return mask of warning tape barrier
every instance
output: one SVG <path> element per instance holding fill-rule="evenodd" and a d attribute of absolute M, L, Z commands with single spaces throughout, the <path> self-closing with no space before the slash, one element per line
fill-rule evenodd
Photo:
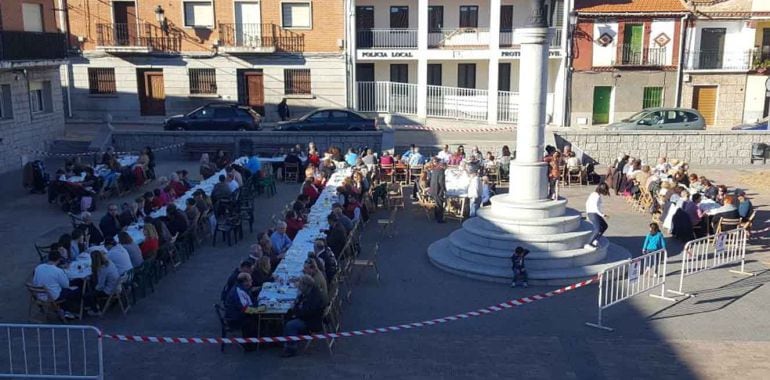
<path fill-rule="evenodd" d="M 37 150 L 21 149 L 23 152 L 39 156 L 50 157 L 75 157 L 92 156 L 102 152 L 96 151 L 89 152 L 67 153 L 56 153 L 45 151 Z M 176 144 L 172 144 L 155 148 L 151 148 L 154 152 L 158 152 L 175 148 L 182 147 L 185 143 L 178 143 Z M 123 155 L 128 154 L 137 153 L 140 151 L 119 151 L 113 153 Z"/>
<path fill-rule="evenodd" d="M 199 338 L 144 336 L 131 335 L 103 334 L 103 338 L 126 342 L 160 343 L 171 344 L 230 344 L 261 343 L 279 343 L 342 338 L 378 334 L 424 327 L 477 317 L 528 304 L 559 295 L 596 282 L 598 277 L 593 278 L 551 291 L 508 301 L 491 306 L 464 313 L 419 322 L 415 322 L 384 327 L 333 333 L 324 333 L 294 336 L 235 338 Z"/>

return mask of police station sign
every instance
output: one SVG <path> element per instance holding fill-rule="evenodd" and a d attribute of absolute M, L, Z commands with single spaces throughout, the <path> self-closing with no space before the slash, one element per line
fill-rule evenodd
<path fill-rule="evenodd" d="M 389 59 L 411 59 L 415 58 L 415 52 L 406 50 L 358 50 L 358 59 L 366 60 Z"/>

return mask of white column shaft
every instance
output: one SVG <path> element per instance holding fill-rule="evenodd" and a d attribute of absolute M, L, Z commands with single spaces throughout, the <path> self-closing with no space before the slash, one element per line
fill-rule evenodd
<path fill-rule="evenodd" d="M 417 115 L 419 119 L 425 119 L 427 116 L 427 61 L 428 39 L 428 12 L 429 0 L 418 0 L 418 23 L 417 27 L 418 33 L 418 41 L 417 58 L 418 70 L 417 81 L 418 85 L 417 92 Z"/>
<path fill-rule="evenodd" d="M 490 0 L 490 46 L 489 44 L 490 56 L 488 67 L 488 115 L 487 120 L 489 124 L 496 124 L 498 113 L 498 76 L 500 24 L 500 16 L 501 0 Z"/>
<path fill-rule="evenodd" d="M 516 40 L 521 47 L 521 60 L 519 76 L 519 110 L 516 147 L 516 160 L 511 163 L 511 178 L 517 178 L 520 182 L 515 186 L 511 186 L 509 193 L 516 199 L 520 201 L 540 200 L 546 197 L 547 181 L 547 167 L 542 161 L 545 127 L 546 95 L 548 72 L 548 54 L 549 28 L 522 28 L 516 30 Z"/>

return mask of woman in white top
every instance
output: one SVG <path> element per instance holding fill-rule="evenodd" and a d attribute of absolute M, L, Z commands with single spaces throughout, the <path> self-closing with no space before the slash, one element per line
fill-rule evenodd
<path fill-rule="evenodd" d="M 599 240 L 607 229 L 608 225 L 606 219 L 609 217 L 603 212 L 602 201 L 602 196 L 609 196 L 609 186 L 603 182 L 598 185 L 593 193 L 590 194 L 586 202 L 586 209 L 587 217 L 592 224 L 592 228 L 593 232 L 588 242 L 584 247 L 586 249 L 593 249 L 597 247 L 599 243 Z"/>

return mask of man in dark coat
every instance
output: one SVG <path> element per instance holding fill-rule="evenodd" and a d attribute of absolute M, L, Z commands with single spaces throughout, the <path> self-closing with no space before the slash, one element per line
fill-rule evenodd
<path fill-rule="evenodd" d="M 446 191 L 445 168 L 438 158 L 434 158 L 433 161 L 434 165 L 430 175 L 430 193 L 436 203 L 436 207 L 434 209 L 435 217 L 438 223 L 444 223 L 444 211 Z"/>

